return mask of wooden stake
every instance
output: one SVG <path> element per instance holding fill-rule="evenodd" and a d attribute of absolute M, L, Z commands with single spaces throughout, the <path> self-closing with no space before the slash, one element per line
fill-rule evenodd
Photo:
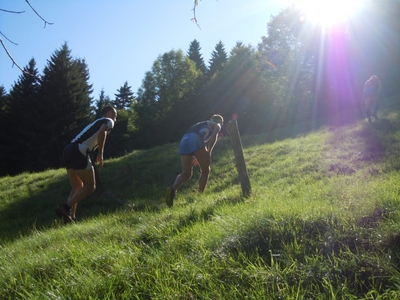
<path fill-rule="evenodd" d="M 227 129 L 232 142 L 235 159 L 237 171 L 238 171 L 243 196 L 246 197 L 250 196 L 251 191 L 251 187 L 249 178 L 244 158 L 241 140 L 238 128 L 237 121 L 235 120 L 230 120 L 227 125 Z"/>

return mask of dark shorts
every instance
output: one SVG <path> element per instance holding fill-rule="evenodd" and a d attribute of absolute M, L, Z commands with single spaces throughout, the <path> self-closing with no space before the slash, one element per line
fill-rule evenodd
<path fill-rule="evenodd" d="M 188 133 L 183 136 L 180 143 L 180 154 L 183 155 L 193 155 L 195 151 L 196 151 L 205 147 L 204 141 L 200 135 L 196 133 Z"/>
<path fill-rule="evenodd" d="M 377 92 L 376 88 L 372 87 L 368 87 L 363 90 L 363 97 L 366 98 L 373 98 L 377 97 Z"/>
<path fill-rule="evenodd" d="M 364 89 L 363 94 L 365 105 L 367 109 L 374 109 L 375 107 L 378 103 L 379 98 L 377 93 L 376 88 L 370 87 Z"/>
<path fill-rule="evenodd" d="M 63 152 L 63 156 L 66 168 L 67 169 L 79 170 L 90 169 L 92 166 L 89 155 L 84 155 L 80 152 L 78 143 L 71 143 L 64 148 Z"/>

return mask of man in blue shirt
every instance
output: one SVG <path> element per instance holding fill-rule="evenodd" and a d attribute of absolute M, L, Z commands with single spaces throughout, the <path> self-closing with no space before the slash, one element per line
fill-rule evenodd
<path fill-rule="evenodd" d="M 176 178 L 174 184 L 166 189 L 166 202 L 167 206 L 172 207 L 176 192 L 180 185 L 191 178 L 193 173 L 193 166 L 198 165 L 200 166 L 201 173 L 198 185 L 198 192 L 203 193 L 209 178 L 212 151 L 217 141 L 219 133 L 223 125 L 223 117 L 216 114 L 210 118 L 210 120 L 199 122 L 189 128 L 181 139 L 180 148 L 182 171 Z"/>

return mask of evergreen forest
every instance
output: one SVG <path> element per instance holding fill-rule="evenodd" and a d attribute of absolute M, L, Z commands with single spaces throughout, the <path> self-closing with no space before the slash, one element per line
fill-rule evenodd
<path fill-rule="evenodd" d="M 132 91 L 128 78 L 111 97 L 103 91 L 98 95 L 94 95 L 88 65 L 85 60 L 73 56 L 73 51 L 66 42 L 54 51 L 43 70 L 38 70 L 34 57 L 29 61 L 9 91 L 0 85 L 0 122 L 2 127 L 0 149 L 0 176 L 39 171 L 63 166 L 62 149 L 87 124 L 100 116 L 101 109 L 109 103 L 118 110 L 117 123 L 107 141 L 105 152 L 106 158 L 122 156 L 135 149 L 147 149 L 157 146 L 178 141 L 187 128 L 195 122 L 207 119 L 214 113 L 221 114 L 226 120 L 237 119 L 241 135 L 266 133 L 285 127 L 313 130 L 309 126 L 320 126 L 327 122 L 332 114 L 344 116 L 334 121 L 345 124 L 349 115 L 363 117 L 363 103 L 362 94 L 364 83 L 373 73 L 382 81 L 382 98 L 399 94 L 400 66 L 400 2 L 396 0 L 370 0 L 361 13 L 363 17 L 343 23 L 328 31 L 303 19 L 302 12 L 292 5 L 266 21 L 268 30 L 257 45 L 246 45 L 239 41 L 232 49 L 226 49 L 222 40 L 217 43 L 208 62 L 204 61 L 200 43 L 196 40 L 192 41 L 186 50 L 172 50 L 157 57 L 150 70 L 146 72 L 141 85 L 137 91 Z M 224 127 L 221 135 L 228 135 Z"/>

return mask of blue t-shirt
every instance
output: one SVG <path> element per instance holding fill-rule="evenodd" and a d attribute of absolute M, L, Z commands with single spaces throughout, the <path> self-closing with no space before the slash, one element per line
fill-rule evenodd
<path fill-rule="evenodd" d="M 209 125 L 209 121 L 202 121 L 193 125 L 187 130 L 185 134 L 194 133 L 199 134 L 202 138 L 205 143 L 209 140 L 212 134 L 212 130 Z"/>

